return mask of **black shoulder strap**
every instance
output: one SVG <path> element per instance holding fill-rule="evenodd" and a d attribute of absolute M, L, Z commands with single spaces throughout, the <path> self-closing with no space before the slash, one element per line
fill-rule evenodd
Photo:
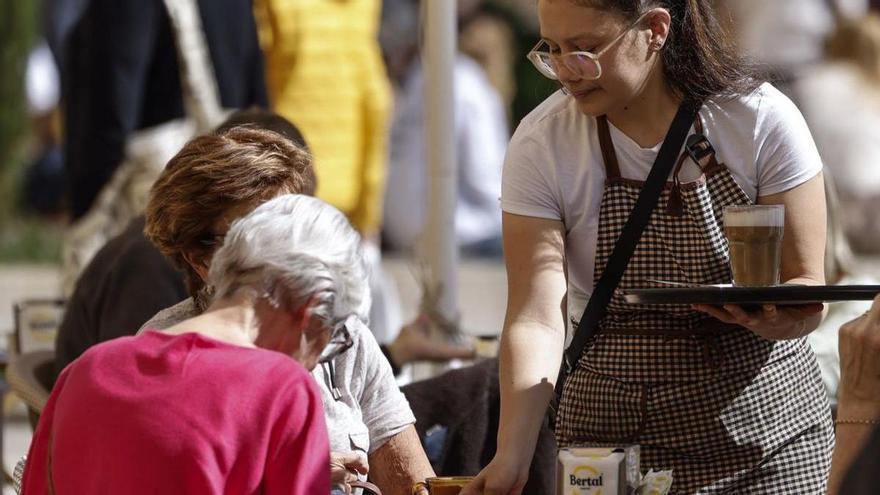
<path fill-rule="evenodd" d="M 702 102 L 686 98 L 680 106 L 667 134 L 636 202 L 606 264 L 602 274 L 591 296 L 569 346 L 564 353 L 562 364 L 555 388 L 557 401 L 561 396 L 565 380 L 579 359 L 587 343 L 597 332 L 601 321 L 640 238 L 651 217 L 652 212 L 658 200 L 671 172 L 692 124 L 695 120 Z"/>

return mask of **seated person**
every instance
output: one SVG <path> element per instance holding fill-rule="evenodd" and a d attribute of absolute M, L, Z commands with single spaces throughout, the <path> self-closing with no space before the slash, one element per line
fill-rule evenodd
<path fill-rule="evenodd" d="M 153 187 L 146 213 L 146 234 L 162 253 L 186 274 L 187 286 L 192 297 L 156 315 L 144 328 L 167 328 L 205 311 L 212 289 L 205 283 L 215 248 L 220 244 L 232 222 L 273 197 L 293 191 L 306 192 L 313 190 L 314 180 L 307 180 L 306 171 L 311 171 L 311 156 L 272 132 L 237 127 L 216 135 L 204 136 L 189 143 L 169 163 Z M 312 371 L 321 391 L 334 459 L 336 481 L 352 480 L 355 470 L 363 475 L 368 465 L 370 478 L 387 494 L 408 494 L 413 484 L 434 475 L 413 425 L 415 420 L 405 399 L 397 386 L 388 363 L 368 328 L 358 319 L 349 326 L 353 342 L 350 349 Z"/>
<path fill-rule="evenodd" d="M 840 328 L 839 339 L 841 380 L 838 390 L 838 414 L 836 420 L 836 440 L 829 482 L 828 495 L 864 495 L 877 493 L 877 487 L 880 482 L 880 414 L 880 295 L 868 313 Z"/>
<path fill-rule="evenodd" d="M 188 297 L 183 274 L 172 265 L 144 235 L 145 220 L 142 215 L 133 220 L 124 231 L 101 248 L 82 273 L 67 304 L 56 342 L 56 352 L 52 383 L 66 366 L 95 344 L 126 335 L 130 335 L 156 313 L 181 301 Z M 473 349 L 432 340 L 428 335 L 429 318 L 422 316 L 403 327 L 395 340 L 387 345 L 380 346 L 397 374 L 402 366 L 414 361 L 444 361 L 452 359 L 465 359 L 473 357 Z M 241 125 L 277 132 L 304 149 L 308 149 L 301 132 L 290 122 L 277 114 L 261 109 L 235 111 L 215 132 L 220 133 Z M 314 193 L 314 175 L 310 166 L 304 181 L 305 189 L 299 190 L 298 173 L 280 170 L 278 175 L 289 174 L 290 186 L 290 192 L 309 194 Z"/>
<path fill-rule="evenodd" d="M 320 200 L 300 195 L 284 195 L 264 204 L 233 224 L 207 276 L 216 293 L 203 313 L 171 327 L 113 340 L 93 347 L 63 371 L 51 395 L 32 442 L 23 483 L 23 494 L 55 493 L 57 487 L 68 493 L 249 493 L 313 495 L 330 492 L 328 438 L 317 387 L 307 371 L 352 345 L 347 322 L 366 316 L 369 305 L 365 265 L 359 248 L 360 238 L 341 213 Z"/>
<path fill-rule="evenodd" d="M 825 280 L 828 285 L 876 285 L 880 280 L 863 270 L 858 269 L 851 247 L 843 229 L 844 225 L 842 218 L 845 216 L 836 192 L 834 175 L 826 168 L 824 173 L 827 210 L 827 229 L 825 257 Z M 840 358 L 838 349 L 839 331 L 842 325 L 865 313 L 871 306 L 871 301 L 843 301 L 826 304 L 827 310 L 825 317 L 817 329 L 807 336 L 807 340 L 817 357 L 823 382 L 826 388 L 833 411 L 837 406 L 837 391 L 840 378 Z"/>
<path fill-rule="evenodd" d="M 56 343 L 55 370 L 53 381 L 65 367 L 92 346 L 111 339 L 132 334 L 145 322 L 158 311 L 188 298 L 183 276 L 143 235 L 144 219 L 141 215 L 132 221 L 124 231 L 101 248 L 79 277 L 67 305 Z M 306 147 L 300 130 L 284 118 L 266 110 L 253 109 L 235 112 L 217 130 L 221 132 L 237 125 L 247 125 L 276 132 L 286 137 L 299 146 Z M 279 181 L 289 183 L 288 192 L 312 194 L 314 187 L 314 175 L 309 166 L 304 180 L 300 178 L 300 172 L 293 169 L 277 169 L 272 177 Z M 307 188 L 297 189 L 297 184 L 305 184 Z"/>

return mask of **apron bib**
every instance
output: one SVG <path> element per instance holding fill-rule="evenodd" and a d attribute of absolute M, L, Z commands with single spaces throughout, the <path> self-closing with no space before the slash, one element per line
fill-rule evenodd
<path fill-rule="evenodd" d="M 560 447 L 585 443 L 611 444 L 640 443 L 643 470 L 673 470 L 673 494 L 771 493 L 824 494 L 834 441 L 829 404 L 823 387 L 817 362 L 805 338 L 776 342 L 765 340 L 744 328 L 720 322 L 685 305 L 631 305 L 616 293 L 594 339 L 589 343 L 565 385 L 559 411 L 557 437 Z M 718 162 L 707 139 L 700 144 L 707 155 L 697 163 L 683 152 L 621 280 L 620 288 L 656 287 L 647 279 L 697 284 L 730 284 L 729 253 L 722 222 L 723 206 L 753 204 L 724 164 Z M 600 212 L 594 280 L 598 280 L 644 183 L 621 177 L 606 117 L 598 117 L 599 139 L 607 174 Z M 700 177 L 684 184 L 679 179 L 683 166 L 700 166 Z M 704 134 L 699 116 L 693 125 L 698 136 Z"/>

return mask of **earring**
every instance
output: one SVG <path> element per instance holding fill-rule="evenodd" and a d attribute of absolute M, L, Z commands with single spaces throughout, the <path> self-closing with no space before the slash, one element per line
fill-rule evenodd
<path fill-rule="evenodd" d="M 662 49 L 664 44 L 663 41 L 659 40 L 654 40 L 656 41 L 652 41 L 649 45 L 649 48 L 651 51 L 658 52 Z"/>

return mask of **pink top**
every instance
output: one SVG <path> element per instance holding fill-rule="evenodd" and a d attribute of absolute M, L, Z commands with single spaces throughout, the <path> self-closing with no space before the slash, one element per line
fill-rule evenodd
<path fill-rule="evenodd" d="M 173 493 L 212 494 L 325 494 L 330 492 L 328 439 L 319 392 L 309 373 L 288 356 L 276 352 L 234 346 L 192 333 L 175 336 L 152 331 L 137 336 L 120 338 L 93 347 L 65 369 L 56 383 L 32 440 L 23 482 L 23 494 L 50 494 L 49 480 L 58 493 L 168 494 Z"/>

